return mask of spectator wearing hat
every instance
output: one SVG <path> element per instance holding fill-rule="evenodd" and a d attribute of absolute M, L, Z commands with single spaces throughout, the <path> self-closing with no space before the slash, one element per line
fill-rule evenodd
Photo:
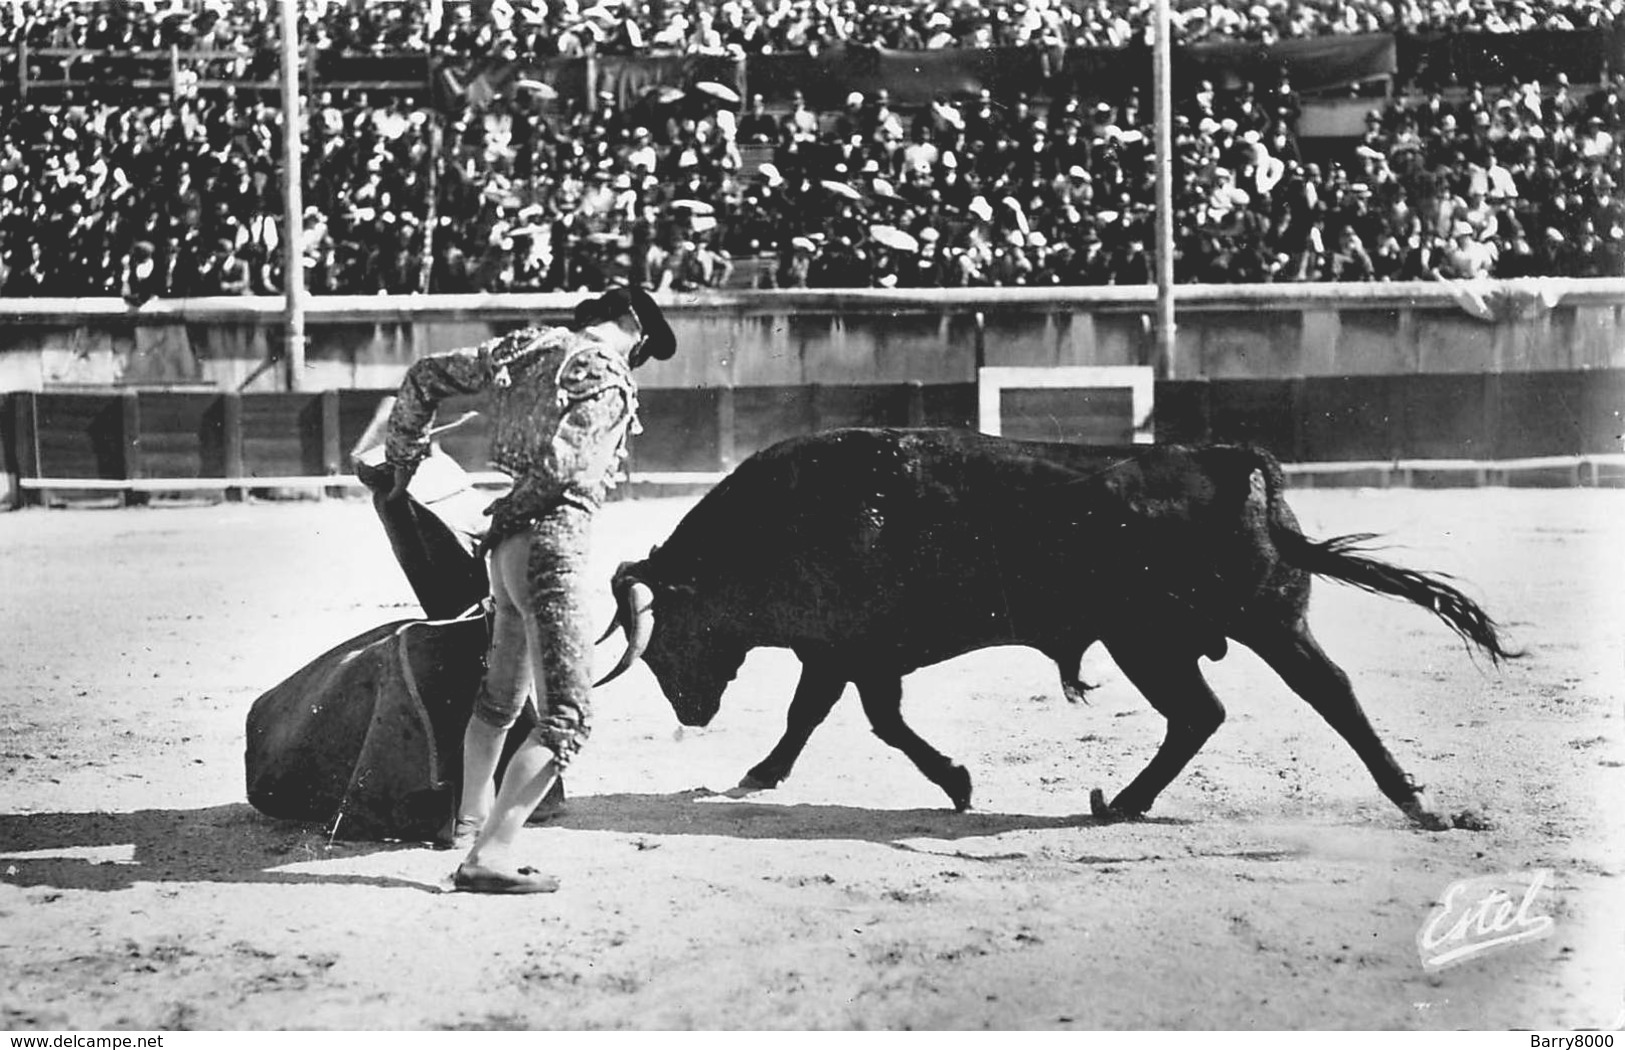
<path fill-rule="evenodd" d="M 1531 242 L 1534 272 L 1545 274 L 1561 273 L 1568 274 L 1573 270 L 1573 261 L 1569 240 L 1561 230 L 1548 227 Z"/>
<path fill-rule="evenodd" d="M 1488 202 L 1484 184 L 1480 182 L 1467 190 L 1464 200 L 1460 200 L 1454 214 L 1454 221 L 1467 223 L 1471 228 L 1475 239 L 1486 242 L 1495 241 L 1499 233 L 1499 219 L 1496 211 Z"/>
<path fill-rule="evenodd" d="M 1495 276 L 1510 279 L 1538 276 L 1533 245 L 1527 231 L 1514 221 L 1510 223 L 1503 223 L 1499 252 L 1495 267 Z"/>
<path fill-rule="evenodd" d="M 1617 193 L 1617 180 L 1604 169 L 1591 175 L 1582 186 L 1583 194 L 1587 202 L 1587 213 L 1605 239 L 1612 239 L 1616 236 L 1609 231 L 1615 227 L 1625 234 L 1625 202 Z"/>
<path fill-rule="evenodd" d="M 905 135 L 903 121 L 890 107 L 887 93 L 882 89 L 877 95 L 876 103 L 866 119 L 868 139 L 873 143 L 876 154 L 891 168 L 896 153 L 903 147 Z"/>
<path fill-rule="evenodd" d="M 1603 83 L 1586 97 L 1585 110 L 1587 117 L 1598 117 L 1607 127 L 1619 128 L 1625 121 L 1625 91 L 1622 91 L 1622 82 L 1625 82 L 1625 75 L 1616 74 L 1613 80 Z"/>
<path fill-rule="evenodd" d="M 1122 248 L 1114 253 L 1108 273 L 1108 283 L 1116 285 L 1140 285 L 1154 283 L 1154 263 L 1143 232 L 1136 224 L 1125 228 L 1125 236 Z"/>
<path fill-rule="evenodd" d="M 1079 121 L 1075 119 L 1067 119 L 1061 129 L 1059 135 L 1052 140 L 1049 149 L 1049 155 L 1055 170 L 1075 180 L 1087 177 L 1087 170 L 1092 158 L 1091 145 Z M 1074 168 L 1079 174 L 1074 175 Z"/>
<path fill-rule="evenodd" d="M 1242 221 L 1242 214 L 1251 203 L 1251 195 L 1239 185 L 1234 172 L 1227 168 L 1219 167 L 1214 170 L 1212 187 L 1208 195 L 1203 225 L 1220 232 L 1231 233 L 1238 231 Z"/>
<path fill-rule="evenodd" d="M 654 172 L 659 162 L 659 154 L 654 144 L 651 133 L 647 127 L 639 125 L 632 129 L 630 145 L 625 154 L 624 161 L 629 171 L 647 174 Z"/>
<path fill-rule="evenodd" d="M 944 262 L 941 250 L 941 234 L 936 228 L 927 226 L 918 229 L 914 234 L 919 246 L 918 250 L 902 260 L 897 272 L 899 287 L 917 288 L 940 287 L 944 282 Z"/>
<path fill-rule="evenodd" d="M 989 89 L 984 88 L 979 90 L 977 98 L 965 110 L 963 116 L 963 130 L 966 141 L 974 148 L 983 148 L 995 139 L 1002 130 L 1002 117 Z"/>
<path fill-rule="evenodd" d="M 926 125 L 917 123 L 911 129 L 908 143 L 901 148 L 898 163 L 904 182 L 924 181 L 929 182 L 941 157 L 941 150 L 931 137 L 930 128 Z"/>
<path fill-rule="evenodd" d="M 758 92 L 752 94 L 748 109 L 739 117 L 738 128 L 738 139 L 742 144 L 774 144 L 779 136 L 779 122 L 766 108 L 764 96 Z"/>
<path fill-rule="evenodd" d="M 1576 277 L 1618 276 L 1617 270 L 1610 274 L 1608 264 L 1610 255 L 1590 216 L 1583 216 L 1577 222 L 1572 241 L 1567 270 Z"/>
<path fill-rule="evenodd" d="M 886 87 L 876 88 L 872 96 L 863 100 L 860 107 L 860 132 L 867 138 L 873 137 L 884 116 L 892 113 L 890 92 Z"/>
<path fill-rule="evenodd" d="M 644 200 L 639 206 L 636 219 L 631 223 L 629 250 L 629 282 L 634 285 L 651 288 L 659 287 L 666 265 L 666 259 L 672 244 L 671 222 L 658 205 Z"/>
<path fill-rule="evenodd" d="M 861 92 L 852 91 L 846 97 L 843 109 L 836 119 L 834 132 L 837 140 L 845 142 L 852 141 L 863 143 L 868 142 L 870 129 L 864 96 Z"/>
<path fill-rule="evenodd" d="M 699 216 L 694 219 L 697 240 L 690 258 L 693 274 L 692 285 L 697 288 L 717 288 L 729 286 L 736 266 L 729 254 L 718 249 L 712 242 L 717 220 L 709 216 Z"/>
<path fill-rule="evenodd" d="M 872 286 L 872 257 L 863 249 L 861 241 L 867 238 L 839 232 L 830 236 L 821 246 L 809 269 L 809 286 L 816 288 L 859 288 Z"/>
<path fill-rule="evenodd" d="M 782 120 L 781 142 L 788 149 L 804 148 L 817 143 L 819 138 L 819 118 L 808 106 L 804 93 L 798 89 L 792 92 L 790 108 Z"/>
<path fill-rule="evenodd" d="M 1547 123 L 1563 126 L 1575 126 L 1583 119 L 1585 103 L 1571 94 L 1569 78 L 1566 73 L 1559 71 L 1554 76 L 1554 89 L 1550 97 L 1545 100 L 1545 115 Z"/>
<path fill-rule="evenodd" d="M 998 286 L 1025 286 L 1034 272 L 1034 266 L 1026 254 L 1027 237 L 1017 228 L 1005 232 L 1004 236 L 992 246 L 991 258 L 986 267 L 986 276 L 989 283 Z"/>
<path fill-rule="evenodd" d="M 749 180 L 729 203 L 727 209 L 725 241 L 734 251 L 751 254 L 777 248 L 779 239 L 778 231 L 789 208 L 787 197 L 787 181 L 776 165 L 767 162 L 758 166 L 756 177 Z"/>
<path fill-rule="evenodd" d="M 167 292 L 163 263 L 159 257 L 155 245 L 150 241 L 144 240 L 136 243 L 131 250 L 121 279 L 120 294 L 130 306 L 138 307 L 155 297 L 161 296 Z"/>
<path fill-rule="evenodd" d="M 1331 252 L 1326 269 L 1326 276 L 1333 281 L 1348 282 L 1368 282 L 1376 279 L 1376 267 L 1359 234 L 1352 226 L 1344 226 L 1338 235 L 1336 248 Z"/>
<path fill-rule="evenodd" d="M 1449 246 L 1443 253 L 1436 270 L 1438 276 L 1446 279 L 1463 280 L 1489 277 L 1496 261 L 1494 247 L 1476 239 L 1472 225 L 1464 221 L 1457 221 L 1451 227 Z"/>
<path fill-rule="evenodd" d="M 1582 130 L 1577 137 L 1576 144 L 1582 161 L 1598 161 L 1605 162 L 1613 160 L 1618 155 L 1618 144 L 1614 135 L 1604 125 L 1603 119 L 1594 115 L 1585 119 Z"/>
<path fill-rule="evenodd" d="M 989 284 L 984 268 L 985 264 L 991 260 L 991 249 L 951 246 L 944 254 L 942 281 L 943 287 L 956 288 L 980 287 Z"/>
<path fill-rule="evenodd" d="M 180 296 L 203 295 L 203 271 L 208 254 L 199 231 L 194 226 L 177 229 L 170 228 L 162 254 L 164 259 L 165 281 L 169 294 Z"/>
<path fill-rule="evenodd" d="M 872 287 L 891 289 L 899 287 L 901 283 L 900 271 L 904 265 L 897 252 L 871 241 L 866 251 L 870 260 L 869 279 Z"/>
<path fill-rule="evenodd" d="M 1027 254 L 1033 268 L 1027 282 L 1036 287 L 1055 287 L 1064 284 L 1061 271 L 1067 260 L 1069 253 L 1064 244 L 1056 245 L 1043 231 L 1035 230 L 1027 236 Z"/>
<path fill-rule="evenodd" d="M 782 254 L 774 274 L 772 287 L 787 288 L 808 288 L 813 262 L 817 252 L 817 246 L 811 238 L 804 236 L 792 237 Z"/>

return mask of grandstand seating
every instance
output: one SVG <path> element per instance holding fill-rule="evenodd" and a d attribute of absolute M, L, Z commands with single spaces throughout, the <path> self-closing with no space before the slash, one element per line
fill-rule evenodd
<path fill-rule="evenodd" d="M 590 289 L 620 278 L 681 286 L 776 284 L 1135 284 L 1149 279 L 1152 132 L 1135 83 L 1101 83 L 1082 95 L 1050 94 L 1060 80 L 988 90 L 988 120 L 973 92 L 931 106 L 898 102 L 894 136 L 875 136 L 875 94 L 817 113 L 818 142 L 803 148 L 731 142 L 738 107 L 693 89 L 701 70 L 737 68 L 741 87 L 771 50 L 820 47 L 836 35 L 887 46 L 1123 50 L 1142 30 L 1110 4 L 1049 0 L 986 4 L 789 5 L 807 16 L 799 38 L 746 3 L 669 3 L 658 25 L 643 4 L 581 10 L 518 0 L 446 4 L 437 26 L 426 3 L 308 3 L 310 127 L 305 172 L 304 271 L 315 293 Z M 1179 37 L 1193 47 L 1234 40 L 1324 42 L 1341 34 L 1398 33 L 1390 88 L 1353 138 L 1300 138 L 1301 93 L 1264 80 L 1182 78 L 1175 143 L 1178 280 L 1363 280 L 1625 274 L 1621 95 L 1619 19 L 1625 1 L 1498 0 L 1492 11 L 1511 33 L 1475 34 L 1442 2 L 1179 6 Z M 30 0 L 0 11 L 0 78 L 17 86 L 0 116 L 0 294 L 170 296 L 277 292 L 283 281 L 276 66 L 262 0 L 179 0 L 163 12 L 128 4 Z M 527 62 L 580 71 L 583 89 L 540 104 L 522 76 Z M 1452 69 L 1549 69 L 1566 62 L 1576 73 L 1474 85 L 1436 82 Z M 669 104 L 650 99 L 639 61 L 684 71 L 688 94 Z M 624 112 L 596 97 L 613 72 Z M 915 125 L 929 124 L 930 148 L 907 149 Z M 651 154 L 631 139 L 637 119 L 649 124 Z M 705 253 L 733 254 L 731 269 Z"/>

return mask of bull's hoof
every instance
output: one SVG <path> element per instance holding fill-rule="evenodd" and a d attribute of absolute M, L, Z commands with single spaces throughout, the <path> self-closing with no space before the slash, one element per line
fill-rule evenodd
<path fill-rule="evenodd" d="M 947 772 L 939 784 L 949 796 L 957 812 L 965 812 L 971 809 L 972 789 L 972 781 L 968 770 L 962 766 L 955 764 L 950 766 Z"/>
<path fill-rule="evenodd" d="M 1091 790 L 1090 799 L 1091 813 L 1095 819 L 1103 823 L 1115 823 L 1135 820 L 1143 816 L 1143 811 L 1131 811 L 1119 808 L 1114 804 L 1108 804 L 1101 789 L 1097 788 Z"/>
<path fill-rule="evenodd" d="M 1064 696 L 1068 702 L 1076 704 L 1088 704 L 1088 693 L 1092 687 L 1079 680 L 1063 678 L 1061 682 Z"/>
<path fill-rule="evenodd" d="M 753 769 L 743 776 L 738 784 L 737 789 L 748 792 L 752 792 L 775 789 L 783 778 L 770 778 Z"/>
<path fill-rule="evenodd" d="M 1414 824 L 1421 829 L 1431 831 L 1444 831 L 1452 829 L 1452 821 L 1445 815 L 1435 810 L 1424 797 L 1419 794 L 1401 808 Z"/>

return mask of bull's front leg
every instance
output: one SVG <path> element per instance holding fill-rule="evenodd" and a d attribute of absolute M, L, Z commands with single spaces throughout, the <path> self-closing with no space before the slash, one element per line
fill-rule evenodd
<path fill-rule="evenodd" d="M 855 679 L 865 711 L 875 735 L 884 742 L 904 752 L 924 775 L 948 794 L 956 810 L 963 812 L 971 808 L 972 782 L 967 770 L 937 751 L 914 732 L 904 721 L 901 714 L 902 680 L 897 674 L 877 673 Z"/>
<path fill-rule="evenodd" d="M 750 791 L 774 788 L 786 778 L 817 726 L 821 724 L 842 694 L 847 683 L 846 676 L 817 660 L 803 656 L 803 670 L 788 711 L 786 731 L 767 757 L 751 769 L 740 782 L 739 788 Z"/>
<path fill-rule="evenodd" d="M 1195 653 L 1178 651 L 1149 634 L 1106 641 L 1115 663 L 1167 720 L 1166 737 L 1145 769 L 1108 804 L 1099 788 L 1091 793 L 1091 807 L 1095 817 L 1106 822 L 1138 818 L 1147 812 L 1159 796 L 1224 721 L 1224 708 L 1203 679 Z"/>

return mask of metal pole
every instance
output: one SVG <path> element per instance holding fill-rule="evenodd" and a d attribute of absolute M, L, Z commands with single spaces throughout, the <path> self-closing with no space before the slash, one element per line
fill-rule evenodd
<path fill-rule="evenodd" d="M 282 57 L 283 173 L 284 219 L 285 357 L 288 391 L 303 389 L 306 350 L 305 319 L 305 284 L 302 247 L 303 212 L 302 187 L 300 51 L 298 29 L 298 0 L 280 0 Z"/>
<path fill-rule="evenodd" d="M 429 132 L 429 145 L 427 183 L 427 196 L 421 246 L 420 250 L 423 266 L 417 291 L 426 294 L 432 291 L 433 268 L 436 257 L 436 244 L 438 224 L 438 177 L 442 151 L 442 132 L 440 119 L 432 119 L 428 122 Z"/>
<path fill-rule="evenodd" d="M 1156 244 L 1155 253 L 1157 296 L 1156 337 L 1156 365 L 1160 378 L 1175 378 L 1176 360 L 1174 293 L 1174 240 L 1172 114 L 1171 93 L 1171 22 L 1169 0 L 1156 0 L 1154 15 L 1153 83 L 1156 168 Z"/>

